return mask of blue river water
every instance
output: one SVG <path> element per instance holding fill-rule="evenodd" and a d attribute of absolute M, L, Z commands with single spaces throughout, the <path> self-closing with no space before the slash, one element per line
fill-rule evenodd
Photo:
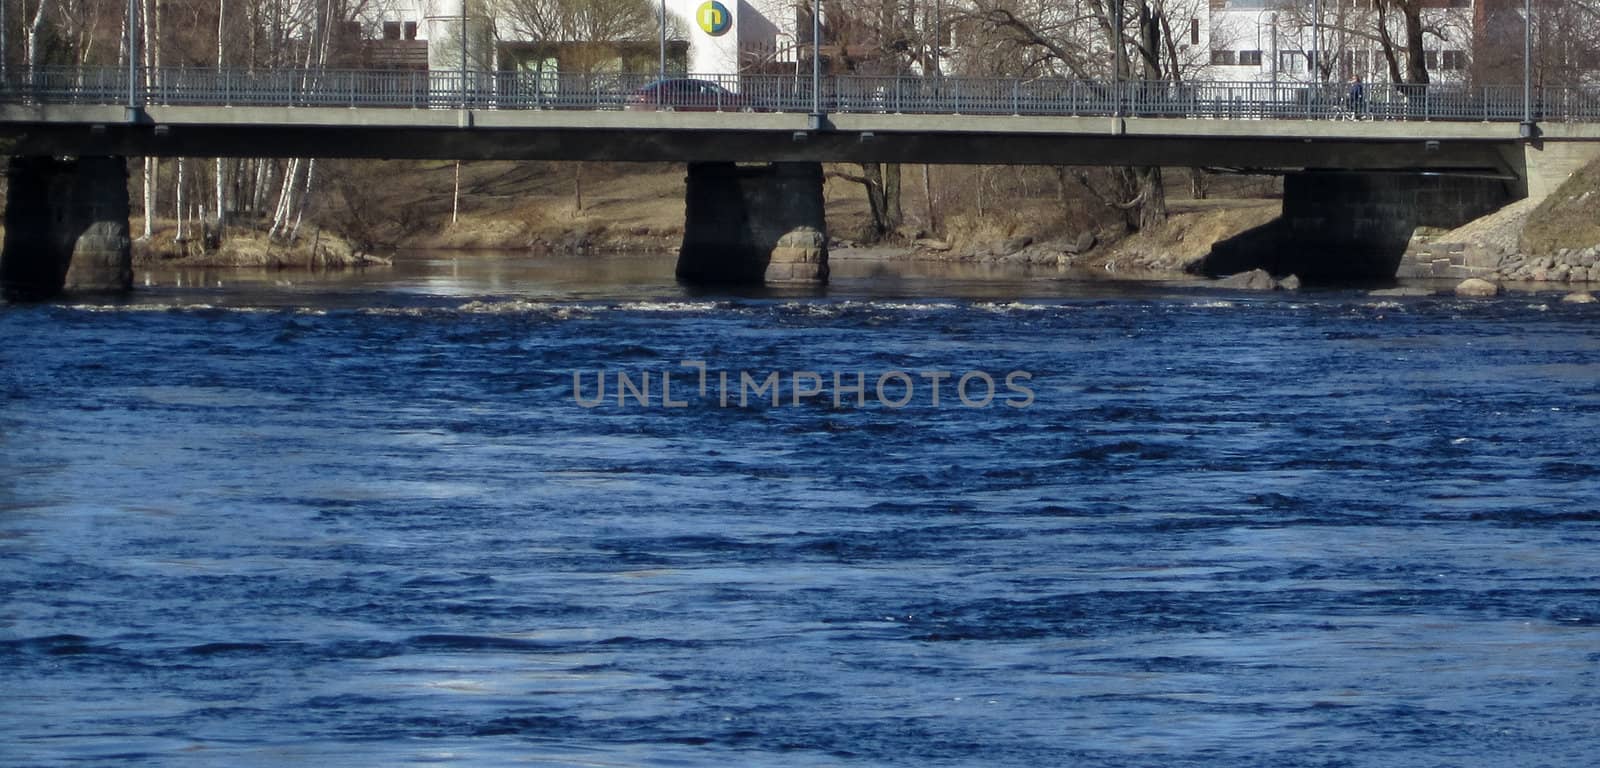
<path fill-rule="evenodd" d="M 827 291 L 744 295 L 689 292 L 670 282 L 670 261 L 619 259 L 551 264 L 413 258 L 388 271 L 344 278 L 157 273 L 132 299 L 0 307 L 0 765 L 448 765 L 1589 766 L 1600 742 L 1600 310 L 1543 296 L 1377 299 L 1357 290 L 1231 295 L 1174 283 L 1138 285 L 934 274 L 842 263 Z M 739 372 L 778 384 L 739 404 Z M 650 378 L 646 404 L 615 389 Z"/>

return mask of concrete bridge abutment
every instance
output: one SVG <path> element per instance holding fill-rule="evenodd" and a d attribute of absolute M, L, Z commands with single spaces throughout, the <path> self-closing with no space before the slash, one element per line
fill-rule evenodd
<path fill-rule="evenodd" d="M 1600 157 L 1600 130 L 1592 130 L 1590 125 L 1562 126 L 1564 133 L 1591 134 L 1586 141 L 1544 139 L 1527 143 L 1521 147 L 1522 172 L 1526 195 L 1530 199 L 1541 200 L 1550 195 L 1575 172 Z"/>
<path fill-rule="evenodd" d="M 820 163 L 780 162 L 767 164 L 695 163 L 688 164 L 685 229 L 675 274 L 682 281 L 701 284 L 826 284 L 829 274 L 826 223 L 823 196 L 823 175 Z"/>
<path fill-rule="evenodd" d="M 1217 244 L 1199 266 L 1202 273 L 1219 276 L 1261 268 L 1277 276 L 1298 275 L 1303 279 L 1329 281 L 1393 278 L 1397 275 L 1407 248 L 1417 227 L 1455 228 L 1494 211 L 1518 197 L 1514 182 L 1492 177 L 1389 172 L 1304 171 L 1285 175 L 1282 216 L 1268 224 Z"/>
<path fill-rule="evenodd" d="M 10 158 L 3 249 L 0 253 L 0 292 L 10 299 L 33 300 L 49 299 L 63 292 L 125 292 L 132 288 L 132 272 L 129 227 L 128 173 L 124 157 L 81 157 L 67 160 L 42 155 Z"/>

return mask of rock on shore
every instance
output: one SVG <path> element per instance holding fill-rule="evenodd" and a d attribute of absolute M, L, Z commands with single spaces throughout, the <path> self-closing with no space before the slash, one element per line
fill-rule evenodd
<path fill-rule="evenodd" d="M 1455 295 L 1466 297 L 1490 297 L 1497 296 L 1502 290 L 1497 283 L 1478 278 L 1469 278 L 1459 283 L 1455 288 Z"/>
<path fill-rule="evenodd" d="M 1449 265 L 1449 270 L 1434 274 L 1459 274 L 1463 272 L 1495 281 L 1580 283 L 1600 282 L 1600 243 L 1581 247 L 1560 248 L 1550 252 L 1531 252 L 1523 232 L 1533 225 L 1550 226 L 1540 218 L 1543 204 L 1538 201 L 1525 199 L 1511 203 L 1497 211 L 1450 231 L 1415 241 L 1407 254 L 1408 261 Z M 1585 195 L 1577 195 L 1573 200 L 1582 200 Z M 1556 195 L 1571 195 L 1570 190 Z"/>
<path fill-rule="evenodd" d="M 1290 275 L 1280 280 L 1275 278 L 1265 270 L 1259 268 L 1245 272 L 1239 273 L 1220 278 L 1214 283 L 1215 287 L 1242 290 L 1265 291 L 1283 290 L 1292 291 L 1299 290 L 1301 282 L 1297 276 Z"/>
<path fill-rule="evenodd" d="M 1519 254 L 1508 256 L 1490 276 L 1495 278 L 1518 281 L 1582 282 L 1600 282 L 1600 245 L 1579 249 L 1561 249 L 1554 255 L 1538 257 L 1527 257 Z"/>

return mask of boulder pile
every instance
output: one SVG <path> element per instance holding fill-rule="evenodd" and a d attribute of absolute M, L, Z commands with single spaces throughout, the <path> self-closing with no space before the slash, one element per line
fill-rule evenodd
<path fill-rule="evenodd" d="M 1574 283 L 1591 282 L 1600 282 L 1600 245 L 1579 249 L 1561 249 L 1553 255 L 1538 257 L 1511 255 L 1502 259 L 1499 268 L 1485 276 L 1493 279 L 1516 281 L 1541 281 Z"/>

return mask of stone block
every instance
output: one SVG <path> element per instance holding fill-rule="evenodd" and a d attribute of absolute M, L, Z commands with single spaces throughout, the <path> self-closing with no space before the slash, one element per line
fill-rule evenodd
<path fill-rule="evenodd" d="M 1498 284 L 1479 278 L 1469 278 L 1456 285 L 1455 294 L 1459 296 L 1470 297 L 1490 297 L 1498 295 L 1501 289 Z"/>

